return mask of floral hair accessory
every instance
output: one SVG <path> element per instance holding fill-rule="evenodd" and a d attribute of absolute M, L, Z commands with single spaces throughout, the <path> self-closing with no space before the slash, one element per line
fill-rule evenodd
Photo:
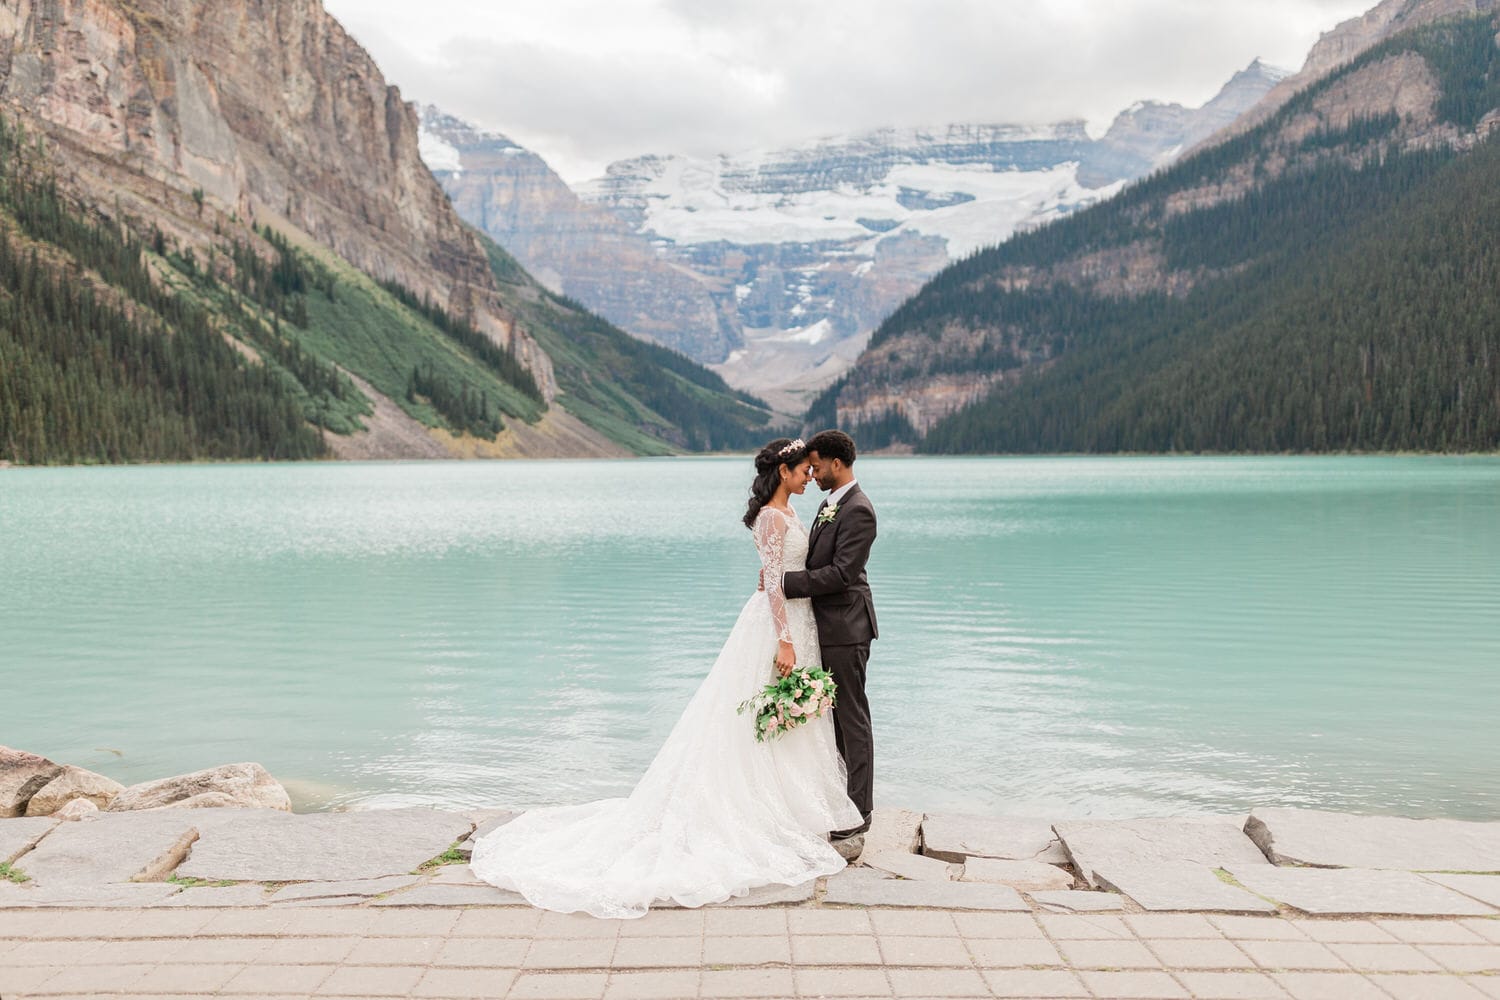
<path fill-rule="evenodd" d="M 782 448 L 778 453 L 778 457 L 786 456 L 797 452 L 805 447 L 805 443 L 800 437 Z"/>

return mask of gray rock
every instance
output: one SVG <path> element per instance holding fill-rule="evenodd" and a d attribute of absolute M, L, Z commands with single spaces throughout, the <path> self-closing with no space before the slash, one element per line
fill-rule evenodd
<path fill-rule="evenodd" d="M 86 799 L 99 809 L 105 808 L 126 787 L 117 781 L 82 768 L 69 765 L 33 795 L 27 806 L 26 816 L 47 816 L 56 812 L 69 803 L 77 799 Z"/>
<path fill-rule="evenodd" d="M 863 836 L 864 847 L 863 852 L 866 857 L 889 853 L 915 854 L 919 851 L 921 842 L 921 829 L 924 817 L 921 813 L 899 809 L 876 809 L 872 815 L 871 827 Z"/>
<path fill-rule="evenodd" d="M 1148 912 L 1179 911 L 1237 913 L 1276 913 L 1277 907 L 1266 900 L 1221 880 L 1214 870 L 1203 865 L 1190 863 L 1171 864 L 1111 865 L 1097 869 L 1096 877 L 1102 887 L 1124 894 Z"/>
<path fill-rule="evenodd" d="M 1239 829 L 1227 823 L 1169 819 L 1144 819 L 1121 821 L 1072 821 L 1055 824 L 1054 828 L 1080 876 L 1091 888 L 1102 888 L 1095 873 L 1099 868 L 1108 867 L 1114 870 L 1189 862 L 1213 868 L 1257 864 L 1269 866 L 1269 862 L 1252 841 Z"/>
<path fill-rule="evenodd" d="M 76 821 L 91 817 L 100 812 L 99 806 L 87 798 L 78 798 L 70 801 L 60 808 L 50 814 L 49 818 L 61 821 Z"/>
<path fill-rule="evenodd" d="M 471 810 L 461 813 L 475 825 L 474 831 L 460 843 L 457 849 L 460 854 L 466 858 L 471 858 L 475 842 L 494 830 L 509 823 L 522 813 L 505 810 Z"/>
<path fill-rule="evenodd" d="M 922 823 L 923 854 L 942 860 L 962 863 L 970 856 L 1014 860 L 1032 860 L 1047 863 L 1067 863 L 1067 858 L 1050 823 L 1040 821 L 955 815 L 929 815 Z"/>
<path fill-rule="evenodd" d="M 1424 873 L 1423 877 L 1438 884 L 1500 909 L 1500 876 L 1479 874 L 1454 874 Z"/>
<path fill-rule="evenodd" d="M 24 816 L 29 802 L 35 793 L 60 774 L 64 767 L 40 756 L 0 745 L 0 819 Z"/>
<path fill-rule="evenodd" d="M 864 853 L 865 838 L 864 834 L 857 834 L 850 837 L 832 840 L 831 845 L 844 861 L 851 864 L 855 863 Z"/>
<path fill-rule="evenodd" d="M 127 813 L 100 812 L 93 819 L 57 824 L 25 858 L 24 870 L 44 888 L 95 886 L 165 878 L 202 832 L 223 824 L 225 813 L 246 817 L 244 810 L 204 810 L 194 811 L 162 810 Z"/>
<path fill-rule="evenodd" d="M 902 852 L 889 852 L 871 855 L 867 849 L 861 856 L 861 864 L 900 878 L 921 881 L 953 881 L 963 873 L 963 866 L 928 857 Z"/>
<path fill-rule="evenodd" d="M 963 868 L 962 881 L 1006 885 L 1023 892 L 1066 890 L 1071 888 L 1075 879 L 1071 874 L 1056 866 L 1040 862 L 982 858 L 969 858 Z"/>
<path fill-rule="evenodd" d="M 1482 903 L 1409 872 L 1367 869 L 1284 868 L 1248 865 L 1229 867 L 1230 873 L 1249 890 L 1310 914 L 1321 915 L 1490 916 L 1496 911 Z"/>
<path fill-rule="evenodd" d="M 486 884 L 473 871 L 472 867 L 467 864 L 447 864 L 436 869 L 429 879 L 429 884 L 454 885 L 481 885 Z"/>
<path fill-rule="evenodd" d="M 459 814 L 424 808 L 399 809 L 301 815 L 263 810 L 245 812 L 242 819 L 205 832 L 179 870 L 185 876 L 212 880 L 257 881 L 348 881 L 411 873 L 422 864 L 444 853 L 456 841 L 468 836 L 472 824 Z"/>
<path fill-rule="evenodd" d="M 1244 831 L 1277 864 L 1421 871 L 1500 872 L 1500 822 L 1482 823 L 1443 819 L 1421 820 L 1403 818 L 1358 816 L 1317 811 L 1275 808 L 1253 810 Z"/>
<path fill-rule="evenodd" d="M 520 811 L 501 808 L 486 808 L 484 809 L 461 809 L 457 811 L 476 826 L 475 836 L 480 836 L 509 822 L 521 815 Z"/>
<path fill-rule="evenodd" d="M 294 883 L 280 888 L 270 898 L 271 903 L 280 903 L 295 899 L 304 899 L 346 896 L 358 896 L 371 897 L 396 891 L 421 882 L 423 877 L 414 875 L 395 875 L 378 878 L 348 881 Z"/>
<path fill-rule="evenodd" d="M 1043 909 L 1058 912 L 1088 913 L 1121 911 L 1125 909 L 1123 896 L 1114 893 L 1095 891 L 1075 891 L 1068 890 L 1035 892 L 1029 894 L 1034 902 Z"/>
<path fill-rule="evenodd" d="M 58 823 L 52 817 L 37 817 L 35 818 L 16 818 L 0 819 L 0 863 L 11 863 L 30 850 Z"/>
<path fill-rule="evenodd" d="M 967 910 L 1028 911 L 1029 907 L 1016 891 L 1006 886 L 956 882 L 923 882 L 883 877 L 881 873 L 867 868 L 849 870 L 829 878 L 823 903 L 884 907 L 913 907 Z"/>
<path fill-rule="evenodd" d="M 528 905 L 523 896 L 488 885 L 438 885 L 428 884 L 418 886 L 371 901 L 371 906 L 507 906 Z"/>
<path fill-rule="evenodd" d="M 286 791 L 261 765 L 254 763 L 237 763 L 129 786 L 115 796 L 108 807 L 111 812 L 133 811 L 165 807 L 196 808 L 239 807 L 290 811 L 290 799 Z"/>

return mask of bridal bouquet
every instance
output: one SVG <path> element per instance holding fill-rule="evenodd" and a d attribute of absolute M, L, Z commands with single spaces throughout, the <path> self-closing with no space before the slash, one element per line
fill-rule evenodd
<path fill-rule="evenodd" d="M 767 685 L 759 694 L 741 704 L 738 713 L 754 712 L 757 741 L 765 742 L 822 715 L 833 708 L 836 696 L 836 685 L 831 675 L 823 669 L 800 667 L 784 678 L 780 678 Z"/>

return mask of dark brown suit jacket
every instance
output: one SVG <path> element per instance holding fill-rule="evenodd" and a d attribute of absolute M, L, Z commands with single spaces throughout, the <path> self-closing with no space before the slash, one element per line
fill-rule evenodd
<path fill-rule="evenodd" d="M 807 570 L 784 574 L 784 593 L 789 598 L 811 598 L 821 646 L 863 645 L 878 637 L 878 628 L 866 571 L 866 564 L 877 533 L 875 511 L 867 497 L 856 484 L 844 497 L 832 522 L 820 523 L 815 519 L 810 535 Z"/>

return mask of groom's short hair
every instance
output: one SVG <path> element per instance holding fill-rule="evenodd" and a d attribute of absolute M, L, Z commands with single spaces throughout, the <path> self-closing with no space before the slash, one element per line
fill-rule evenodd
<path fill-rule="evenodd" d="M 826 459 L 839 459 L 847 466 L 852 466 L 856 459 L 856 444 L 849 435 L 839 430 L 824 430 L 813 436 L 807 443 L 808 452 L 817 452 L 820 457 Z"/>

